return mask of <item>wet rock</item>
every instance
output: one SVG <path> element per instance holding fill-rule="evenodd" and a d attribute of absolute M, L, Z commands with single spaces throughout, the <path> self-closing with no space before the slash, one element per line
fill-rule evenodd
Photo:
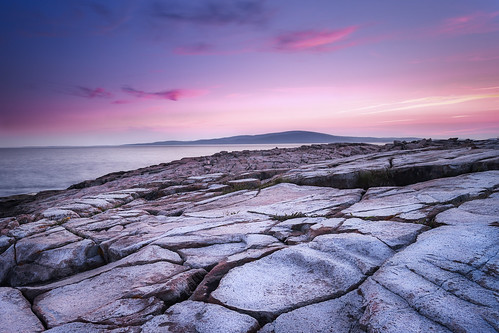
<path fill-rule="evenodd" d="M 13 288 L 4 287 L 0 287 L 0 332 L 4 333 L 19 332 L 27 333 L 36 332 L 40 332 L 45 329 L 40 321 L 31 310 L 31 304 L 22 296 L 21 292 Z"/>
<path fill-rule="evenodd" d="M 226 333 L 246 333 L 255 332 L 259 327 L 258 322 L 252 317 L 232 311 L 219 305 L 200 302 L 189 301 L 185 301 L 169 308 L 164 315 L 158 316 L 141 326 L 143 333 L 164 332 L 173 332 Z"/>

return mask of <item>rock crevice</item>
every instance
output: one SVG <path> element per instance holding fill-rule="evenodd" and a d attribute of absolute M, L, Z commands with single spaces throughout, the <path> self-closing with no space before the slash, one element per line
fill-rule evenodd
<path fill-rule="evenodd" d="M 0 200 L 0 207 L 6 207 L 0 220 L 0 331 L 101 332 L 256 332 L 264 333 L 311 332 L 493 332 L 499 331 L 499 227 L 499 141 L 426 140 L 382 146 L 337 144 L 251 152 L 218 153 L 210 157 L 190 158 L 128 172 L 112 174 L 76 185 L 66 190 Z"/>

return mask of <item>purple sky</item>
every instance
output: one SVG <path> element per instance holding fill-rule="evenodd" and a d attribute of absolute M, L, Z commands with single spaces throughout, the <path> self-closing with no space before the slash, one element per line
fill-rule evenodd
<path fill-rule="evenodd" d="M 484 138 L 497 137 L 499 130 L 499 0 L 340 1 L 320 0 L 305 1 L 289 0 L 192 0 L 30 1 L 0 1 L 0 146 L 49 145 L 92 145 L 194 139 L 294 130 L 309 130 L 338 135 Z"/>

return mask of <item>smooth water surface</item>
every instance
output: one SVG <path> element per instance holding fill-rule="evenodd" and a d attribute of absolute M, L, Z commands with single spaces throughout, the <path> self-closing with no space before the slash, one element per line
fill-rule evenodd
<path fill-rule="evenodd" d="M 112 172 L 133 170 L 139 168 L 173 161 L 185 157 L 206 156 L 222 151 L 261 150 L 265 149 L 293 147 L 301 146 L 299 144 L 264 144 L 260 145 L 228 145 L 190 146 L 141 146 L 97 147 L 45 148 L 0 148 L 0 196 L 7 196 L 16 194 L 33 193 L 45 190 L 58 189 L 63 189 L 82 181 L 96 178 Z"/>

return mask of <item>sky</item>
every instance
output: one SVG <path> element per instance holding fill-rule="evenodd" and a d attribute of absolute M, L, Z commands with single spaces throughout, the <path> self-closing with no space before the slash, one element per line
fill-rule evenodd
<path fill-rule="evenodd" d="M 74 0 L 14 1 L 0 0 L 0 147 L 59 145 L 108 145 L 169 140 L 187 140 L 297 130 L 316 131 L 335 135 L 391 137 L 460 138 L 484 139 L 499 137 L 499 0 L 378 0 L 331 1 L 327 0 L 137 0 L 78 1 Z"/>

